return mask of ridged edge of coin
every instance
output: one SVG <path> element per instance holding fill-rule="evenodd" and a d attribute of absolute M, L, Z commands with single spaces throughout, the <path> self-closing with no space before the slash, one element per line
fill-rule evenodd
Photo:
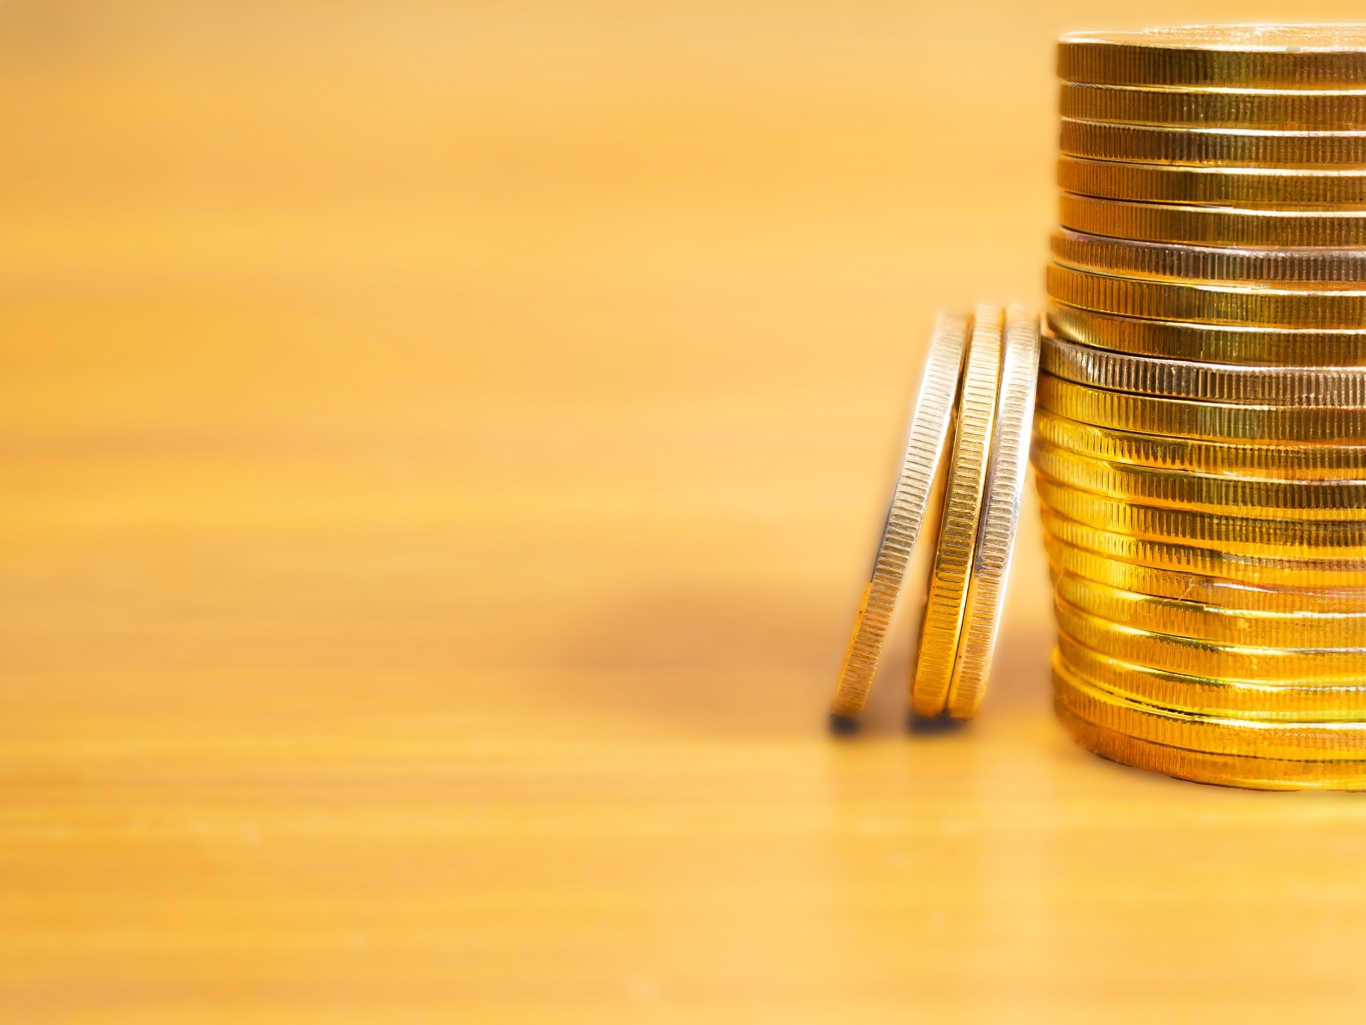
<path fill-rule="evenodd" d="M 940 471 L 957 397 L 970 326 L 968 319 L 941 313 L 934 329 L 919 388 L 898 479 L 877 548 L 872 573 L 856 614 L 851 637 L 839 675 L 830 714 L 850 718 L 858 715 L 866 703 L 912 551 L 921 530 L 936 477 Z"/>
<path fill-rule="evenodd" d="M 1085 233 L 1155 242 L 1205 245 L 1287 247 L 1366 247 L 1366 209 L 1278 209 L 1247 206 L 1201 206 L 1188 204 L 1140 203 L 1064 192 L 1060 198 L 1060 223 L 1065 227 Z"/>
<path fill-rule="evenodd" d="M 1366 205 L 1366 169 L 1304 169 L 1154 164 L 1084 158 L 1062 154 L 1057 163 L 1057 183 L 1064 191 L 1093 197 L 1135 202 L 1223 206 L 1257 205 L 1288 206 Z"/>
<path fill-rule="evenodd" d="M 1366 167 L 1366 131 L 1265 131 L 1178 126 L 1153 126 L 1061 119 L 1060 148 L 1064 154 L 1092 159 L 1190 165 L 1305 168 Z"/>
<path fill-rule="evenodd" d="M 1060 116 L 1085 121 L 1161 126 L 1178 125 L 1196 127 L 1255 128 L 1302 130 L 1327 129 L 1366 129 L 1366 92 L 1358 89 L 1273 91 L 1256 89 L 1155 88 L 1129 85 L 1063 82 L 1060 91 Z"/>

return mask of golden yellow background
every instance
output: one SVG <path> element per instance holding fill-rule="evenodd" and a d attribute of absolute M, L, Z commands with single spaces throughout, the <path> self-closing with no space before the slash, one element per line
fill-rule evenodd
<path fill-rule="evenodd" d="M 842 1021 L 1360 1020 L 1366 1003 L 1366 804 L 1343 795 L 1262 795 L 1188 785 L 1106 763 L 1075 747 L 1051 718 L 1046 663 L 1052 629 L 1036 516 L 1026 516 L 993 695 L 970 728 L 907 737 L 900 728 L 907 654 L 904 630 L 889 656 L 867 735 L 848 743 L 826 738 L 822 715 L 870 554 L 933 314 L 987 299 L 1041 302 L 1056 131 L 1052 40 L 1062 29 L 1263 18 L 1352 18 L 1359 3 L 685 3 L 5 2 L 0 12 L 0 1022 L 9 1023 Z"/>

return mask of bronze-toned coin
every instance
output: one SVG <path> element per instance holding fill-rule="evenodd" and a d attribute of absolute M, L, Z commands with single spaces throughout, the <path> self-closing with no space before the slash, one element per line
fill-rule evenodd
<path fill-rule="evenodd" d="M 1360 88 L 1366 80 L 1366 26 L 1346 24 L 1326 25 L 1262 25 L 1189 26 L 1126 32 L 1077 32 L 1060 37 L 1057 66 L 1059 77 L 1070 82 L 1116 85 L 1278 89 Z"/>
<path fill-rule="evenodd" d="M 1284 248 L 1311 247 L 1366 247 L 1366 209 L 1282 209 L 1245 206 L 1205 206 L 1128 202 L 1064 193 L 1060 202 L 1060 219 L 1063 226 L 1084 233 L 1158 242 Z"/>
<path fill-rule="evenodd" d="M 1061 89 L 1060 111 L 1063 118 L 1091 121 L 1163 126 L 1181 126 L 1242 129 L 1301 130 L 1366 130 L 1366 92 L 1360 89 L 1302 90 L 1163 88 L 1100 85 L 1064 82 Z"/>
<path fill-rule="evenodd" d="M 1116 200 L 1197 205 L 1295 207 L 1366 206 L 1366 170 L 1333 168 L 1313 170 L 1153 164 L 1094 160 L 1063 155 L 1058 162 L 1058 184 L 1067 192 Z"/>
<path fill-rule="evenodd" d="M 1152 320 L 1108 315 L 1056 303 L 1048 307 L 1047 324 L 1058 336 L 1098 348 L 1140 355 L 1201 362 L 1264 366 L 1366 366 L 1366 331 L 1342 330 L 1299 330 L 1269 329 L 1253 326 L 1225 326 Z"/>

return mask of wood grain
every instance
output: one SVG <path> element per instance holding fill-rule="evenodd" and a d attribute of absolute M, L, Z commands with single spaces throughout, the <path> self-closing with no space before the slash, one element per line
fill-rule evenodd
<path fill-rule="evenodd" d="M 911 386 L 937 308 L 1040 297 L 1056 129 L 1049 39 L 1094 11 L 795 5 L 510 7 L 36 3 L 0 6 L 0 769 L 0 1021 L 17 1023 L 819 1021 L 1359 1020 L 1366 995 L 1366 804 L 1342 795 L 1261 795 L 1182 784 L 1099 761 L 1068 742 L 1048 710 L 1048 591 L 1036 519 L 1025 523 L 994 688 L 982 719 L 962 730 L 904 735 L 905 629 L 888 660 L 866 736 L 832 743 L 822 716 L 867 562 Z M 1190 5 L 1158 4 L 1144 19 L 1191 21 Z"/>

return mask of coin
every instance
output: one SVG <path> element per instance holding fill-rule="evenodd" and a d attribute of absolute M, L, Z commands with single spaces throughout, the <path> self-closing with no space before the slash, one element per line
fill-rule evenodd
<path fill-rule="evenodd" d="M 1347 442 L 1366 441 L 1366 407 L 1295 407 L 1220 403 L 1147 396 L 1084 387 L 1047 373 L 1040 373 L 1037 398 L 1039 407 L 1065 418 L 1105 428 L 1205 440 L 1244 442 L 1268 445 L 1289 442 L 1307 443 L 1335 439 Z"/>
<path fill-rule="evenodd" d="M 1249 166 L 1263 168 L 1366 168 L 1366 132 L 1346 131 L 1275 131 L 1225 130 L 1209 128 L 1133 125 L 1063 119 L 1059 146 L 1064 154 L 1092 159 L 1194 165 Z"/>
<path fill-rule="evenodd" d="M 1041 367 L 1055 376 L 1092 387 L 1148 395 L 1254 405 L 1339 406 L 1366 404 L 1366 368 L 1272 367 L 1240 367 L 1112 352 L 1068 341 L 1051 334 L 1044 335 Z"/>
<path fill-rule="evenodd" d="M 1152 29 L 1136 32 L 1070 33 L 1059 40 L 1057 74 L 1066 81 L 1097 84 L 1147 86 L 1208 86 L 1222 88 L 1306 89 L 1357 88 L 1366 80 L 1366 25 L 1223 25 Z"/>
<path fill-rule="evenodd" d="M 855 716 L 864 708 L 912 549 L 917 540 L 949 437 L 969 328 L 967 319 L 940 313 L 932 339 L 915 406 L 900 472 L 876 553 L 872 573 L 855 618 L 851 639 L 840 672 L 832 707 L 832 716 L 847 718 Z"/>
<path fill-rule="evenodd" d="M 1263 790 L 1289 790 L 1312 789 L 1352 790 L 1366 789 L 1366 764 L 1343 759 L 1303 760 L 1275 759 L 1195 751 L 1135 738 L 1111 729 L 1097 726 L 1077 716 L 1068 708 L 1056 705 L 1058 718 L 1079 745 L 1110 760 L 1174 777 L 1203 783 Z"/>
<path fill-rule="evenodd" d="M 1315 722 L 1281 723 L 1198 715 L 1161 708 L 1115 695 L 1081 676 L 1059 659 L 1054 660 L 1055 701 L 1079 718 L 1105 728 L 1150 741 L 1193 750 L 1258 757 L 1311 760 L 1366 760 L 1366 722 Z"/>
<path fill-rule="evenodd" d="M 1316 129 L 1366 129 L 1366 91 L 1355 89 L 1306 90 L 1144 88 L 1133 86 L 1112 86 L 1064 82 L 1061 89 L 1060 111 L 1063 118 L 1091 121 L 1168 126 L 1219 127 L 1238 129 L 1311 130 Z"/>
<path fill-rule="evenodd" d="M 1143 631 L 1242 647 L 1301 649 L 1359 649 L 1358 664 L 1366 687 L 1366 603 L 1349 612 L 1323 613 L 1284 609 L 1277 611 L 1220 608 L 1183 598 L 1168 598 L 1139 594 L 1055 569 L 1053 579 L 1056 595 L 1076 609 L 1114 624 L 1129 626 Z"/>
<path fill-rule="evenodd" d="M 1247 206 L 1208 206 L 1127 202 L 1066 193 L 1060 199 L 1060 219 L 1063 226 L 1080 232 L 1157 242 L 1285 248 L 1321 246 L 1334 247 L 1366 247 L 1366 209 L 1262 208 Z"/>
<path fill-rule="evenodd" d="M 1098 555 L 1069 543 L 1047 530 L 1044 539 L 1046 553 L 1053 569 L 1134 593 L 1197 603 L 1227 610 L 1289 614 L 1340 614 L 1366 611 L 1366 587 L 1297 587 L 1245 584 L 1191 572 L 1152 568 Z"/>
<path fill-rule="evenodd" d="M 1144 202 L 1240 206 L 1349 206 L 1366 204 L 1366 171 L 1355 169 L 1293 169 L 1149 164 L 1094 160 L 1063 155 L 1059 159 L 1057 181 L 1065 191 L 1095 197 Z"/>
<path fill-rule="evenodd" d="M 1222 476 L 1182 470 L 1136 466 L 1091 458 L 1042 441 L 1033 447 L 1032 459 L 1037 472 L 1059 483 L 1085 491 L 1155 507 L 1194 510 L 1296 521 L 1309 520 L 1366 521 L 1366 480 L 1299 481 Z"/>
<path fill-rule="evenodd" d="M 1105 313 L 1151 319 L 1269 327 L 1304 328 L 1366 328 L 1366 290 L 1341 288 L 1321 289 L 1258 286 L 1252 285 L 1184 283 L 1117 276 L 1053 264 L 1047 268 L 1047 287 L 1051 298 L 1069 305 Z"/>
<path fill-rule="evenodd" d="M 1226 247 L 1209 247 L 1118 239 L 1061 229 L 1053 233 L 1050 246 L 1057 264 L 1106 274 L 1130 277 L 1166 279 L 1179 282 L 1228 282 L 1276 285 L 1289 288 L 1330 289 L 1366 286 L 1366 249 L 1253 249 Z"/>
<path fill-rule="evenodd" d="M 1061 337 L 1103 349 L 1164 358 L 1243 365 L 1288 365 L 1353 366 L 1366 365 L 1366 332 L 1347 330 L 1300 330 L 1268 329 L 1255 326 L 1223 326 L 1117 317 L 1055 303 L 1048 308 L 1047 321 L 1052 331 Z"/>
<path fill-rule="evenodd" d="M 1001 308 L 983 304 L 976 309 L 966 360 L 940 530 L 923 617 L 911 691 L 912 709 L 921 716 L 934 716 L 943 712 L 952 679 L 975 552 L 987 478 L 991 439 L 999 386 L 1005 313 Z"/>
<path fill-rule="evenodd" d="M 1366 557 L 1338 557 L 1331 553 L 1317 557 L 1288 557 L 1283 555 L 1230 552 L 1204 544 L 1175 541 L 1154 541 L 1076 521 L 1041 501 L 1041 518 L 1047 535 L 1100 557 L 1143 567 L 1180 573 L 1187 572 L 1256 586 L 1354 588 L 1366 586 Z"/>
<path fill-rule="evenodd" d="M 1350 721 L 1366 713 L 1366 686 L 1318 681 L 1303 681 L 1294 683 L 1216 679 L 1169 673 L 1092 651 L 1062 633 L 1054 657 L 1075 674 L 1112 693 L 1142 703 L 1200 715 L 1235 716 L 1264 721 Z"/>
<path fill-rule="evenodd" d="M 985 503 L 968 588 L 962 628 L 946 705 L 949 714 L 959 719 L 976 716 L 986 691 L 1023 496 L 1039 357 L 1039 317 L 1018 306 L 1011 306 L 1007 312 L 998 402 L 995 417 Z"/>

